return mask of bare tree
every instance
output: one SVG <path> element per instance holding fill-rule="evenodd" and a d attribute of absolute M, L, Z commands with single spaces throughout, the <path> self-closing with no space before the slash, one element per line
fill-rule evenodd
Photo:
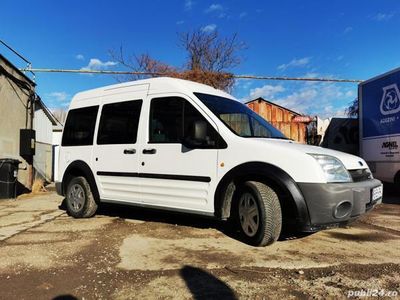
<path fill-rule="evenodd" d="M 196 30 L 192 32 L 188 32 L 179 34 L 180 46 L 187 51 L 188 57 L 187 68 L 190 70 L 200 70 L 208 72 L 226 72 L 239 65 L 241 61 L 241 57 L 237 53 L 245 47 L 244 43 L 238 41 L 236 33 L 230 37 L 220 37 L 218 31 L 207 32 L 200 30 Z"/>
<path fill-rule="evenodd" d="M 149 54 L 133 55 L 125 55 L 123 51 L 123 47 L 121 46 L 118 51 L 111 50 L 110 53 L 111 57 L 121 65 L 125 67 L 132 72 L 137 72 L 146 73 L 148 74 L 131 74 L 115 77 L 119 82 L 123 82 L 132 80 L 136 80 L 150 77 L 154 77 L 162 75 L 167 76 L 172 76 L 168 74 L 171 74 L 177 72 L 177 69 L 158 60 L 151 58 Z"/>
<path fill-rule="evenodd" d="M 350 104 L 348 108 L 347 107 L 345 113 L 346 111 L 347 116 L 351 117 L 356 118 L 359 116 L 359 103 L 358 98 L 355 98 Z"/>
<path fill-rule="evenodd" d="M 112 58 L 133 72 L 142 72 L 146 74 L 134 74 L 121 77 L 117 77 L 117 81 L 125 81 L 158 76 L 166 76 L 194 81 L 210 85 L 216 88 L 228 91 L 231 89 L 234 83 L 234 79 L 230 70 L 240 64 L 241 60 L 238 54 L 239 51 L 245 47 L 243 43 L 239 42 L 236 34 L 228 38 L 224 38 L 220 37 L 217 31 L 211 32 L 205 32 L 197 29 L 196 31 L 179 34 L 179 44 L 187 53 L 187 61 L 182 69 L 167 64 L 153 58 L 148 54 L 126 56 L 123 52 L 122 46 L 118 51 L 109 51 Z"/>

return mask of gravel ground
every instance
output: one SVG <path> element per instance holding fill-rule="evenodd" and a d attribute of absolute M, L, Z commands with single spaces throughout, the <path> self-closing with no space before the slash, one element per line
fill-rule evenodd
<path fill-rule="evenodd" d="M 103 206 L 95 217 L 90 219 L 72 219 L 59 206 L 63 199 L 52 192 L 21 197 L 17 200 L 0 200 L 0 299 L 103 299 L 145 299 L 149 298 L 172 299 L 228 299 L 313 298 L 317 299 L 354 297 L 364 292 L 370 295 L 393 296 L 400 291 L 400 194 L 390 188 L 385 193 L 384 203 L 348 227 L 328 230 L 305 236 L 287 235 L 271 247 L 255 248 L 244 244 L 237 240 L 234 233 L 227 230 L 223 223 L 204 218 L 116 206 Z"/>

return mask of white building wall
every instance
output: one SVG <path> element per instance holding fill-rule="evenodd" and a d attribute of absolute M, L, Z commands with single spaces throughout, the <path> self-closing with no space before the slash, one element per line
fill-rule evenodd
<path fill-rule="evenodd" d="M 52 140 L 53 146 L 53 156 L 54 160 L 53 161 L 53 171 L 54 181 L 60 181 L 59 177 L 58 179 L 59 158 L 59 151 L 62 139 L 62 131 L 53 131 L 53 142 Z"/>
<path fill-rule="evenodd" d="M 62 135 L 62 131 L 53 131 L 52 143 L 54 146 L 59 145 L 61 145 Z"/>
<path fill-rule="evenodd" d="M 43 179 L 48 182 L 51 182 L 53 173 L 52 171 L 53 165 L 53 154 L 52 145 L 37 142 L 36 145 L 36 153 L 34 157 L 33 165 L 35 170 L 35 178 L 39 178 Z"/>
<path fill-rule="evenodd" d="M 42 109 L 38 109 L 35 111 L 34 122 L 34 128 L 36 132 L 36 146 L 35 153 L 33 161 L 33 165 L 35 170 L 35 178 L 41 178 L 49 182 L 50 182 L 52 178 L 53 156 L 52 152 L 53 132 L 53 126 L 51 122 L 47 116 Z"/>
<path fill-rule="evenodd" d="M 35 111 L 34 122 L 34 128 L 36 132 L 36 141 L 42 143 L 52 145 L 53 131 L 51 122 L 44 112 L 40 109 Z"/>

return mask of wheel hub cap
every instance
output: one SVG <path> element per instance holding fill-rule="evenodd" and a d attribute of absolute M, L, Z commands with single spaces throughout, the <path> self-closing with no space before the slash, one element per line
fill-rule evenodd
<path fill-rule="evenodd" d="M 77 212 L 81 210 L 84 204 L 85 200 L 85 194 L 83 189 L 80 185 L 76 184 L 72 186 L 69 193 L 69 198 L 72 209 Z"/>
<path fill-rule="evenodd" d="M 239 201 L 239 215 L 241 226 L 245 234 L 250 237 L 254 236 L 257 232 L 259 227 L 259 213 L 257 204 L 252 194 L 248 193 L 244 193 L 241 197 Z"/>

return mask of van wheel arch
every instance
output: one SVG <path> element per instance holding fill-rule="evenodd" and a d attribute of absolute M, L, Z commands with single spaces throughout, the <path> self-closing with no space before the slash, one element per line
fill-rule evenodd
<path fill-rule="evenodd" d="M 250 162 L 235 167 L 231 170 L 222 178 L 217 187 L 215 195 L 214 208 L 216 217 L 224 220 L 229 218 L 231 214 L 232 203 L 235 192 L 238 187 L 245 182 L 250 181 L 256 181 L 261 182 L 269 186 L 279 195 L 279 199 L 281 203 L 283 219 L 291 218 L 295 219 L 296 223 L 301 223 L 302 225 L 309 224 L 310 222 L 307 206 L 302 194 L 296 183 L 285 171 L 274 165 L 262 162 Z"/>
<path fill-rule="evenodd" d="M 64 173 L 62 181 L 62 189 L 63 195 L 65 195 L 68 185 L 72 178 L 81 176 L 85 178 L 88 182 L 90 186 L 91 190 L 96 201 L 98 202 L 100 198 L 95 179 L 93 174 L 89 166 L 86 162 L 79 160 L 73 162 L 69 165 Z"/>

